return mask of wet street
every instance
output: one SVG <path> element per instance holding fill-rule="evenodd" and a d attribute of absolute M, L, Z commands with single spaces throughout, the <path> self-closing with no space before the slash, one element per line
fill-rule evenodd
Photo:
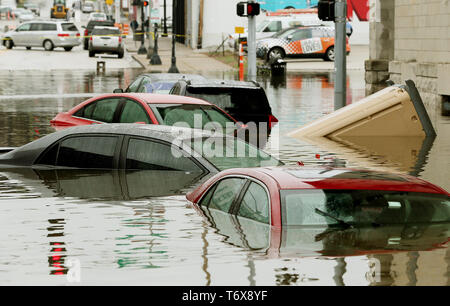
<path fill-rule="evenodd" d="M 220 214 L 204 217 L 185 198 L 185 193 L 202 178 L 183 176 L 183 186 L 171 186 L 175 176 L 147 171 L 129 173 L 115 172 L 21 171 L 0 171 L 0 284 L 79 284 L 214 285 L 449 285 L 450 253 L 447 246 L 449 225 L 386 227 L 375 229 L 348 229 L 328 232 L 325 228 L 290 228 L 277 231 L 269 226 Z M 363 140 L 355 146 L 304 143 L 285 135 L 293 129 L 333 111 L 333 80 L 330 74 L 301 74 L 297 73 L 280 80 L 258 79 L 266 90 L 274 115 L 280 120 L 269 139 L 266 149 L 291 165 L 301 160 L 305 165 L 332 164 L 414 174 L 449 190 L 450 155 L 450 120 L 446 117 L 433 118 L 438 136 L 431 144 L 419 139 L 412 139 L 402 143 L 395 139 L 376 142 Z M 55 131 L 48 122 L 59 112 L 67 110 L 96 93 L 112 92 L 116 87 L 124 88 L 140 73 L 141 69 L 108 69 L 104 75 L 99 75 L 93 70 L 60 70 L 47 71 L 15 70 L 0 70 L 0 147 L 16 147 Z M 348 77 L 348 103 L 360 100 L 365 95 L 364 72 L 350 71 Z M 209 77 L 234 79 L 234 75 L 217 75 Z M 79 279 L 70 271 L 76 268 L 80 270 Z"/>

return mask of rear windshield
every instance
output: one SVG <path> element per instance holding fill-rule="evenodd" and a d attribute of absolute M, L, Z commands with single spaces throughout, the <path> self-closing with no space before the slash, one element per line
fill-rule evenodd
<path fill-rule="evenodd" d="M 366 190 L 281 190 L 282 208 L 282 220 L 284 225 L 337 225 L 344 222 L 350 225 L 371 225 L 419 223 L 450 222 L 450 199 L 447 195 L 409 192 Z"/>
<path fill-rule="evenodd" d="M 270 111 L 270 107 L 265 93 L 263 89 L 259 88 L 251 89 L 253 88 L 233 88 L 211 87 L 187 87 L 187 95 L 193 97 L 202 99 L 218 106 L 228 112 L 253 113 L 266 113 Z"/>
<path fill-rule="evenodd" d="M 92 32 L 93 35 L 115 35 L 120 34 L 120 31 L 117 29 L 94 29 Z"/>
<path fill-rule="evenodd" d="M 178 104 L 161 104 L 157 105 L 152 104 L 148 105 L 151 107 L 161 124 L 173 126 L 182 124 L 187 127 L 194 128 L 199 128 L 203 129 L 209 123 L 217 124 L 223 128 L 226 128 L 227 124 L 234 127 L 234 122 L 226 115 L 214 106 L 206 105 Z"/>
<path fill-rule="evenodd" d="M 97 20 L 99 21 L 91 21 L 87 24 L 87 28 L 89 29 L 93 29 L 96 26 L 114 26 L 114 23 L 111 21 L 101 21 Z"/>
<path fill-rule="evenodd" d="M 61 24 L 63 32 L 64 31 L 78 31 L 77 27 L 72 23 L 63 23 L 64 24 Z"/>

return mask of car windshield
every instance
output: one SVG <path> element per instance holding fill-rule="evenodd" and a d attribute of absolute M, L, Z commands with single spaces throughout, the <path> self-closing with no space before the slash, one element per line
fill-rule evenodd
<path fill-rule="evenodd" d="M 142 84 L 145 89 L 143 92 L 152 93 L 157 93 L 168 94 L 173 86 L 175 82 L 176 81 L 169 81 L 165 82 L 158 82 Z"/>
<path fill-rule="evenodd" d="M 284 164 L 270 155 L 238 138 L 232 137 L 227 137 L 213 136 L 211 137 L 194 138 L 183 141 L 184 143 L 190 146 L 195 152 L 199 154 L 220 170 L 223 170 L 232 168 L 255 167 L 279 166 Z"/>
<path fill-rule="evenodd" d="M 446 195 L 409 192 L 369 190 L 284 190 L 280 191 L 282 203 L 282 220 L 284 225 L 337 225 L 341 223 L 357 225 L 410 224 L 444 222 L 450 222 L 450 198 Z"/>
<path fill-rule="evenodd" d="M 210 127 L 212 128 L 218 125 L 223 128 L 226 128 L 228 123 L 230 128 L 235 126 L 233 121 L 216 107 L 209 105 L 183 104 L 149 104 L 161 124 L 173 126 L 174 125 L 179 126 L 183 126 L 191 128 L 198 128 L 202 129 Z"/>
<path fill-rule="evenodd" d="M 117 29 L 98 29 L 94 28 L 92 34 L 93 35 L 116 35 L 120 34 L 120 31 Z"/>
<path fill-rule="evenodd" d="M 286 37 L 292 34 L 299 29 L 293 28 L 295 29 L 290 28 L 292 29 L 287 29 L 276 33 L 273 35 L 271 36 L 274 38 L 281 38 L 279 39 L 288 38 Z"/>
<path fill-rule="evenodd" d="M 260 22 L 256 27 L 256 32 L 260 32 L 271 22 L 268 20 L 267 20 Z"/>

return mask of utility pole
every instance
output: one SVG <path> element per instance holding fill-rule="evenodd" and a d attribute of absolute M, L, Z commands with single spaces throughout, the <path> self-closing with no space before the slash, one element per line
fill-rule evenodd
<path fill-rule="evenodd" d="M 346 17 L 347 7 L 346 0 L 336 0 L 334 10 L 335 8 L 335 95 L 334 104 L 335 110 L 342 108 L 346 105 Z"/>
<path fill-rule="evenodd" d="M 251 80 L 256 80 L 256 73 L 257 75 L 256 66 L 256 18 L 253 14 L 249 15 L 247 11 L 248 17 L 248 34 L 247 45 L 248 57 L 247 61 L 248 67 L 248 79 Z M 253 0 L 249 0 L 248 3 L 256 2 Z M 247 9 L 248 11 L 248 6 Z"/>

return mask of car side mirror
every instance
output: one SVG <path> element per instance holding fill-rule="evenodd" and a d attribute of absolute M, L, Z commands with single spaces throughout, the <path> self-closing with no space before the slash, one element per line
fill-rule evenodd
<path fill-rule="evenodd" d="M 123 93 L 124 92 L 123 89 L 119 88 L 117 88 L 113 90 L 113 93 Z"/>
<path fill-rule="evenodd" d="M 293 36 L 292 35 L 288 35 L 287 38 L 287 40 L 292 40 Z"/>

